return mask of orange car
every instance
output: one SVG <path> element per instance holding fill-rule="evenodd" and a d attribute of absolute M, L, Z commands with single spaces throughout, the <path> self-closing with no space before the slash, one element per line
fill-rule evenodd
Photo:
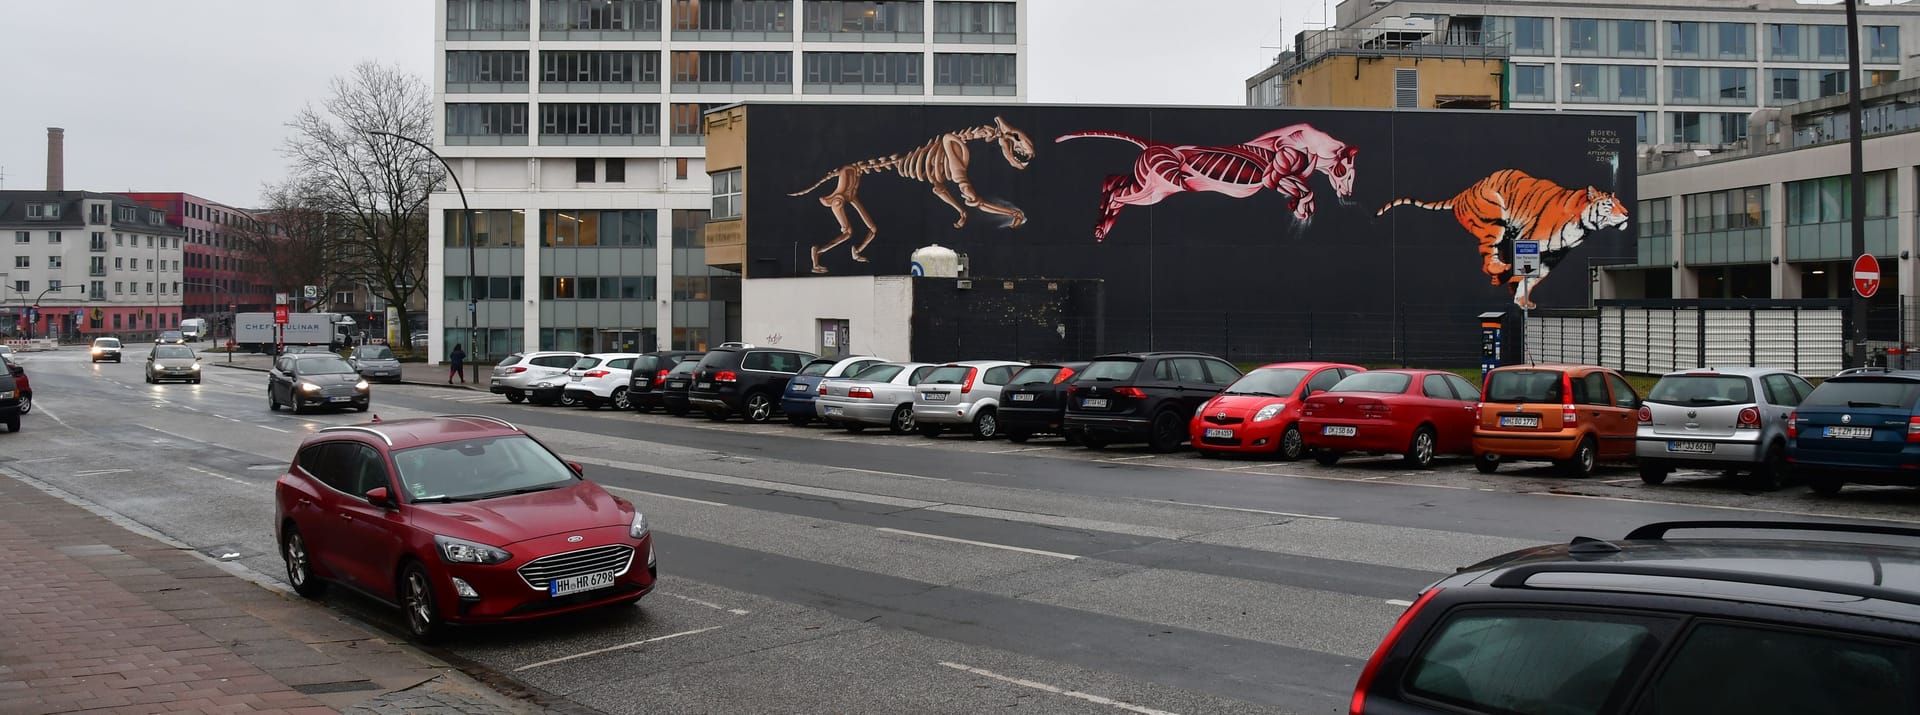
<path fill-rule="evenodd" d="M 1472 444 L 1476 467 L 1481 473 L 1494 473 L 1503 461 L 1551 461 L 1570 476 L 1590 476 L 1600 461 L 1631 461 L 1634 455 L 1640 398 L 1620 373 L 1604 367 L 1572 365 L 1516 365 L 1497 368 L 1488 374 L 1476 416 L 1478 422 Z"/>

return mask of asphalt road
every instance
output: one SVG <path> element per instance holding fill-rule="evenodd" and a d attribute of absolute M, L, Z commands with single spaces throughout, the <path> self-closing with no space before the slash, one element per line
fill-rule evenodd
<path fill-rule="evenodd" d="M 373 412 L 387 419 L 450 413 L 491 414 L 525 427 L 647 512 L 655 531 L 663 584 L 639 606 L 520 626 L 470 630 L 445 646 L 446 653 L 559 698 L 605 712 L 975 712 L 1010 709 L 1052 713 L 1342 713 L 1359 667 L 1409 598 L 1444 572 L 1516 548 L 1584 535 L 1617 536 L 1641 522 L 1691 518 L 1860 518 L 1913 520 L 1920 492 L 1851 487 L 1838 498 L 1816 498 L 1801 488 L 1755 494 L 1710 474 L 1682 474 L 1662 488 L 1647 488 L 1627 469 L 1571 481 L 1532 467 L 1479 476 L 1464 459 L 1416 473 L 1388 458 L 1351 460 L 1335 467 L 1113 449 L 1094 453 L 1040 440 L 1027 444 L 867 434 L 517 405 L 483 393 L 421 386 L 376 386 Z M 272 487 L 302 437 L 318 427 L 364 421 L 360 413 L 296 415 L 266 410 L 264 374 L 209 365 L 203 385 L 144 385 L 138 363 L 91 365 L 80 351 L 23 355 L 37 394 L 21 434 L 0 435 L 0 465 L 58 486 L 215 556 L 282 578 L 271 535 Z M 350 596 L 333 595 L 326 607 L 398 632 L 396 616 Z"/>

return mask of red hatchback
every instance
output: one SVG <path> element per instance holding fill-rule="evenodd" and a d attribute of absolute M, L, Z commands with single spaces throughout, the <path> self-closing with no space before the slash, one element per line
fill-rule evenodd
<path fill-rule="evenodd" d="M 1331 466 L 1348 452 L 1403 454 L 1409 467 L 1429 468 L 1438 454 L 1471 454 L 1480 390 L 1455 373 L 1433 370 L 1375 370 L 1347 377 L 1324 393 L 1308 398 L 1300 421 L 1302 436 L 1318 462 Z"/>
<path fill-rule="evenodd" d="M 1201 455 L 1224 453 L 1267 453 L 1288 461 L 1299 459 L 1307 452 L 1298 425 L 1302 403 L 1308 397 L 1328 389 L 1345 377 L 1365 371 L 1361 367 L 1347 364 L 1312 362 L 1273 363 L 1250 371 L 1200 408 L 1190 421 L 1190 442 Z"/>
<path fill-rule="evenodd" d="M 524 620 L 600 606 L 633 604 L 653 589 L 656 567 L 647 521 L 628 501 L 613 496 L 529 435 L 505 421 L 482 416 L 445 416 L 322 428 L 303 443 L 290 469 L 276 484 L 276 534 L 290 584 L 303 596 L 316 598 L 333 582 L 403 608 L 410 634 L 424 642 L 443 634 L 447 625 Z"/>

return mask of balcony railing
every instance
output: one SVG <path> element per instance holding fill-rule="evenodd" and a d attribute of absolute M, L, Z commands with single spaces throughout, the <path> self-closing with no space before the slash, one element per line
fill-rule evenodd
<path fill-rule="evenodd" d="M 1282 72 L 1291 74 L 1333 56 L 1486 59 L 1506 59 L 1510 54 L 1511 37 L 1509 33 L 1481 32 L 1457 33 L 1453 35 L 1437 34 L 1430 30 L 1397 30 L 1386 28 L 1368 28 L 1356 30 L 1327 30 L 1307 34 L 1303 45 L 1294 56 L 1295 64 Z"/>
<path fill-rule="evenodd" d="M 109 249 L 103 240 L 101 241 L 91 241 L 89 245 L 89 250 L 92 252 L 105 252 Z"/>
<path fill-rule="evenodd" d="M 95 277 L 102 277 L 107 275 L 107 269 L 103 266 L 92 266 L 89 270 L 89 275 Z"/>
<path fill-rule="evenodd" d="M 107 299 L 105 292 L 90 292 L 88 299 L 92 301 L 103 301 Z"/>

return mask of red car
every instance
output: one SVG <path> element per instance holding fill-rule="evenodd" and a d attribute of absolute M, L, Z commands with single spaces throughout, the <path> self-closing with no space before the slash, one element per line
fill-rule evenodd
<path fill-rule="evenodd" d="M 1190 443 L 1203 456 L 1226 453 L 1268 453 L 1287 461 L 1299 459 L 1307 453 L 1298 425 L 1302 402 L 1311 395 L 1326 390 L 1347 376 L 1363 372 L 1364 368 L 1355 365 L 1317 362 L 1292 362 L 1267 365 L 1248 372 L 1200 408 L 1190 421 Z"/>
<path fill-rule="evenodd" d="M 1324 393 L 1306 399 L 1300 423 L 1303 439 L 1320 464 L 1332 465 L 1348 452 L 1403 454 L 1409 467 L 1429 468 L 1438 454 L 1471 454 L 1480 390 L 1455 373 L 1435 370 L 1375 370 L 1347 377 Z"/>
<path fill-rule="evenodd" d="M 477 416 L 442 416 L 321 428 L 302 444 L 291 467 L 276 483 L 276 534 L 290 584 L 303 596 L 317 599 L 333 582 L 403 608 L 410 634 L 425 642 L 444 634 L 448 625 L 525 620 L 603 606 L 633 604 L 652 590 L 657 573 L 648 524 L 629 502 L 584 479 L 579 466 L 565 462 L 533 437 L 501 419 Z"/>

